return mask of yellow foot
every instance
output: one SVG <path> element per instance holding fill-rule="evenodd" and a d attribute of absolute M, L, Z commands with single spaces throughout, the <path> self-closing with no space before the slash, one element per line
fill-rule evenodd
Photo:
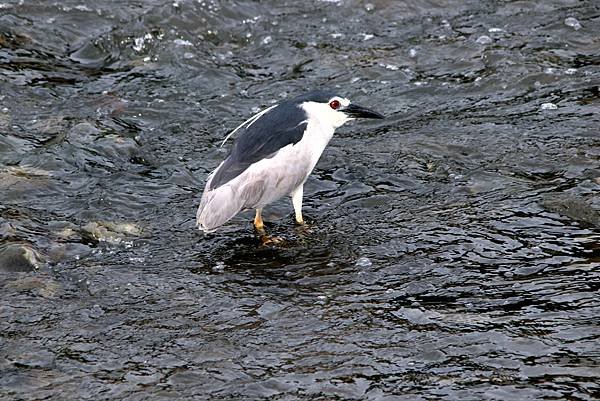
<path fill-rule="evenodd" d="M 299 238 L 304 238 L 314 232 L 312 226 L 306 223 L 302 223 L 304 224 L 299 224 L 295 227 L 295 231 Z"/>
<path fill-rule="evenodd" d="M 300 216 L 296 215 L 295 218 L 295 223 L 297 227 L 295 227 L 299 230 L 304 231 L 310 230 L 309 229 L 311 225 L 305 220 L 303 218 L 300 214 Z"/>
<path fill-rule="evenodd" d="M 266 236 L 266 231 L 264 227 L 264 225 L 260 225 L 260 226 L 255 224 L 254 226 L 257 233 L 261 236 Z"/>
<path fill-rule="evenodd" d="M 253 222 L 255 227 L 257 231 L 262 232 L 264 232 L 264 223 L 262 219 L 262 208 L 257 208 L 256 211 L 255 217 Z"/>
<path fill-rule="evenodd" d="M 254 226 L 257 231 L 261 233 L 264 233 L 265 229 L 264 228 L 264 224 L 261 218 L 258 222 L 255 218 L 254 222 Z"/>
<path fill-rule="evenodd" d="M 283 238 L 274 236 L 269 236 L 265 234 L 264 234 L 260 236 L 261 244 L 264 246 L 277 246 L 282 245 L 286 242 Z"/>
<path fill-rule="evenodd" d="M 301 212 L 296 212 L 294 218 L 295 216 L 295 221 L 297 225 L 303 225 L 305 224 L 305 220 L 304 220 Z"/>
<path fill-rule="evenodd" d="M 256 232 L 260 237 L 267 236 L 267 235 L 264 224 L 263 225 L 261 220 L 261 224 L 256 224 L 256 222 L 254 223 L 254 227 Z"/>

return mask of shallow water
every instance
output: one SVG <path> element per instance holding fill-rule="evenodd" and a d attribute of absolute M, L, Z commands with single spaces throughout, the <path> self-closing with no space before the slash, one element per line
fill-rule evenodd
<path fill-rule="evenodd" d="M 600 398 L 600 217 L 600 56 L 600 5 L 594 1 L 310 1 L 222 2 L 189 0 L 122 2 L 46 1 L 0 1 L 0 399 L 53 399 L 402 400 L 553 399 L 588 400 Z M 226 154 L 219 141 L 244 119 L 275 101 L 326 85 L 389 116 L 386 120 L 356 122 L 339 129 L 304 190 L 308 229 L 295 228 L 290 200 L 282 200 L 264 212 L 270 231 L 287 239 L 283 247 L 262 247 L 252 232 L 249 214 L 242 214 L 216 234 L 205 235 L 194 229 L 194 217 L 206 176 Z"/>

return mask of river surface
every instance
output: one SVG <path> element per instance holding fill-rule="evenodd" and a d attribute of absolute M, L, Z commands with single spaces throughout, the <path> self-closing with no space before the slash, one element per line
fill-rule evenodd
<path fill-rule="evenodd" d="M 599 1 L 454 1 L 448 0 L 230 1 L 192 0 L 84 1 L 0 0 L 0 400 L 591 400 L 600 398 L 600 9 Z M 206 177 L 227 154 L 219 142 L 244 119 L 280 100 L 325 86 L 388 116 L 385 120 L 355 121 L 339 129 L 305 187 L 306 228 L 296 228 L 289 198 L 264 210 L 268 231 L 286 239 L 281 246 L 262 246 L 251 228 L 252 213 L 242 213 L 214 235 L 195 230 L 195 214 Z"/>

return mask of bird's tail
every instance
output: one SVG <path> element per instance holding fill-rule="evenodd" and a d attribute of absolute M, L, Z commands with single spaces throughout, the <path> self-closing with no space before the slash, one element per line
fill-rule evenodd
<path fill-rule="evenodd" d="M 237 193 L 236 188 L 229 185 L 224 185 L 210 191 L 207 184 L 199 206 L 196 217 L 198 228 L 205 232 L 209 232 L 213 231 L 228 221 L 244 208 L 244 200 Z"/>

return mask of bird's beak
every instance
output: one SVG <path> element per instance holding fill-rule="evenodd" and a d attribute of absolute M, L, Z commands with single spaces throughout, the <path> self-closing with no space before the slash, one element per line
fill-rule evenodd
<path fill-rule="evenodd" d="M 382 119 L 385 117 L 379 113 L 361 106 L 351 103 L 345 108 L 341 111 L 345 113 L 352 118 L 371 118 Z"/>

